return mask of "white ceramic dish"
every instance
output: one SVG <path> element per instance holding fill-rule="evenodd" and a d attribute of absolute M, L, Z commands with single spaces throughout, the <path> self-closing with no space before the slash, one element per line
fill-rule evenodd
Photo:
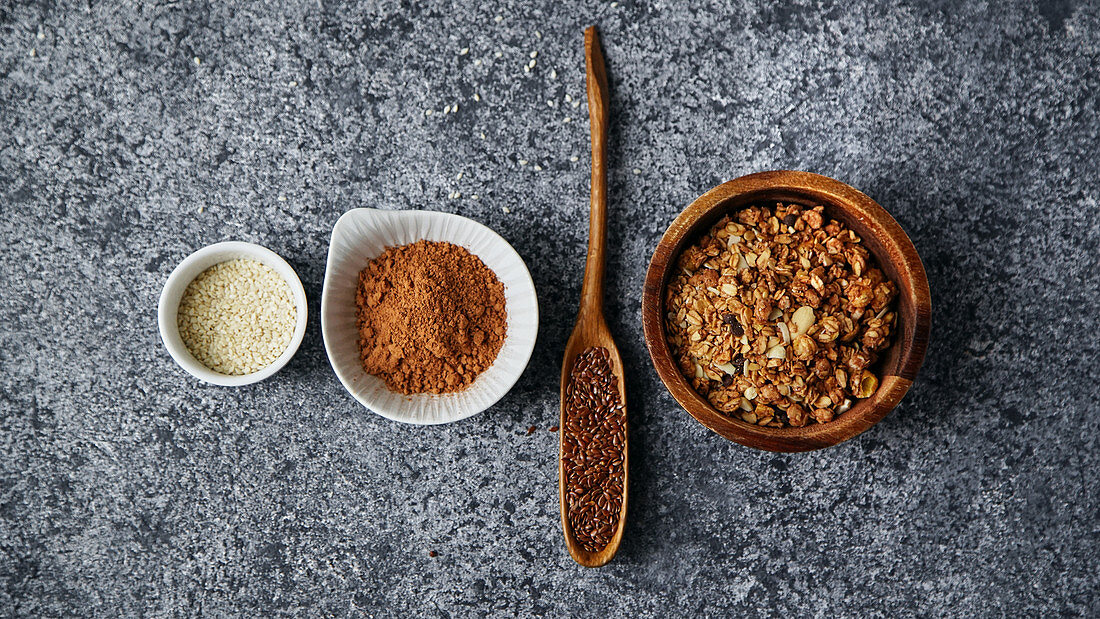
<path fill-rule="evenodd" d="M 344 387 L 365 407 L 391 420 L 423 425 L 447 423 L 467 418 L 490 407 L 506 394 L 518 380 L 530 358 L 538 332 L 538 308 L 534 284 L 523 260 L 508 242 L 486 226 L 461 216 L 431 211 L 388 211 L 360 208 L 346 212 L 335 224 L 329 251 L 321 303 L 322 334 L 330 363 Z M 355 298 L 359 272 L 386 248 L 422 240 L 449 242 L 464 247 L 479 258 L 494 272 L 505 287 L 507 326 L 505 341 L 494 363 L 465 390 L 450 394 L 419 394 L 408 396 L 389 391 L 382 380 L 364 372 L 359 356 Z"/>
<path fill-rule="evenodd" d="M 278 255 L 267 248 L 247 242 L 221 242 L 201 249 L 191 254 L 172 271 L 164 287 L 159 301 L 158 316 L 160 335 L 170 355 L 185 371 L 206 382 L 224 386 L 237 386 L 255 383 L 271 376 L 284 366 L 297 351 L 304 337 L 308 315 L 307 303 L 303 285 L 292 267 Z M 231 259 L 251 259 L 262 263 L 276 271 L 288 284 L 296 310 L 297 318 L 294 332 L 288 347 L 272 364 L 252 374 L 236 376 L 221 374 L 210 369 L 194 358 L 180 337 L 177 324 L 178 306 L 186 288 L 201 272 L 214 265 Z"/>

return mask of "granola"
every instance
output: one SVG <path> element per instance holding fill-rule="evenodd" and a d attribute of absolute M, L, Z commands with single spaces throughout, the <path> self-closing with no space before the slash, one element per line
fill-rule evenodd
<path fill-rule="evenodd" d="M 888 279 L 854 231 L 825 216 L 823 207 L 779 203 L 773 208 L 752 205 L 720 220 L 698 242 L 684 250 L 679 258 L 680 273 L 671 278 L 666 291 L 667 338 L 680 370 L 696 390 L 722 413 L 757 425 L 773 427 L 795 427 L 828 422 L 850 409 L 854 400 L 870 397 L 879 385 L 872 368 L 879 352 L 891 346 L 896 317 L 897 285 Z"/>

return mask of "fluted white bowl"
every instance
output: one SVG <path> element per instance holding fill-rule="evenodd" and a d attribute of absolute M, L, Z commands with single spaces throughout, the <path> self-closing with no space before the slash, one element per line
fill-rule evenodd
<path fill-rule="evenodd" d="M 516 383 L 526 367 L 536 340 L 538 328 L 538 306 L 533 281 L 523 260 L 510 244 L 488 227 L 462 216 L 439 212 L 407 210 L 393 211 L 359 208 L 346 212 L 335 224 L 330 245 L 321 301 L 322 334 L 329 361 L 342 384 L 363 406 L 388 419 L 422 425 L 447 423 L 467 418 L 485 410 L 502 398 Z M 360 360 L 355 299 L 359 273 L 388 247 L 405 245 L 422 239 L 462 246 L 482 260 L 504 285 L 507 316 L 506 337 L 494 363 L 464 390 L 456 393 L 404 395 L 390 391 L 382 379 L 365 373 Z"/>

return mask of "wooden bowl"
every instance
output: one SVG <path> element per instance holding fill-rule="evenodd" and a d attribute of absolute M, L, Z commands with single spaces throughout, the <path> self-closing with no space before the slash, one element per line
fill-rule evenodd
<path fill-rule="evenodd" d="M 811 173 L 795 171 L 768 171 L 744 176 L 718 186 L 692 202 L 670 226 L 656 248 L 647 273 L 642 302 L 644 334 L 651 358 L 662 381 L 676 400 L 699 422 L 730 440 L 759 449 L 788 452 L 805 451 L 831 446 L 856 436 L 878 422 L 897 405 L 909 389 L 921 365 L 929 339 L 931 305 L 929 288 L 923 265 L 912 243 L 898 223 L 870 197 L 839 181 Z M 796 203 L 806 206 L 824 205 L 826 215 L 847 225 L 860 236 L 864 245 L 874 255 L 883 271 L 898 285 L 898 324 L 893 345 L 881 354 L 875 370 L 881 380 L 877 391 L 828 423 L 795 428 L 760 427 L 722 414 L 696 392 L 678 369 L 666 340 L 663 300 L 667 283 L 682 249 L 694 242 L 723 216 L 755 203 L 773 205 L 777 202 Z"/>

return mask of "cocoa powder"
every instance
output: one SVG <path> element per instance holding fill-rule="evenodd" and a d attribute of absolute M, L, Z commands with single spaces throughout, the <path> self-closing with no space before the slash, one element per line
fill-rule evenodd
<path fill-rule="evenodd" d="M 469 386 L 479 374 L 492 365 L 502 346 L 506 332 L 507 318 L 503 284 L 481 260 L 462 247 L 450 243 L 421 240 L 408 245 L 388 248 L 360 272 L 356 298 L 360 357 L 365 371 L 383 379 L 391 390 L 404 394 L 457 392 Z"/>

